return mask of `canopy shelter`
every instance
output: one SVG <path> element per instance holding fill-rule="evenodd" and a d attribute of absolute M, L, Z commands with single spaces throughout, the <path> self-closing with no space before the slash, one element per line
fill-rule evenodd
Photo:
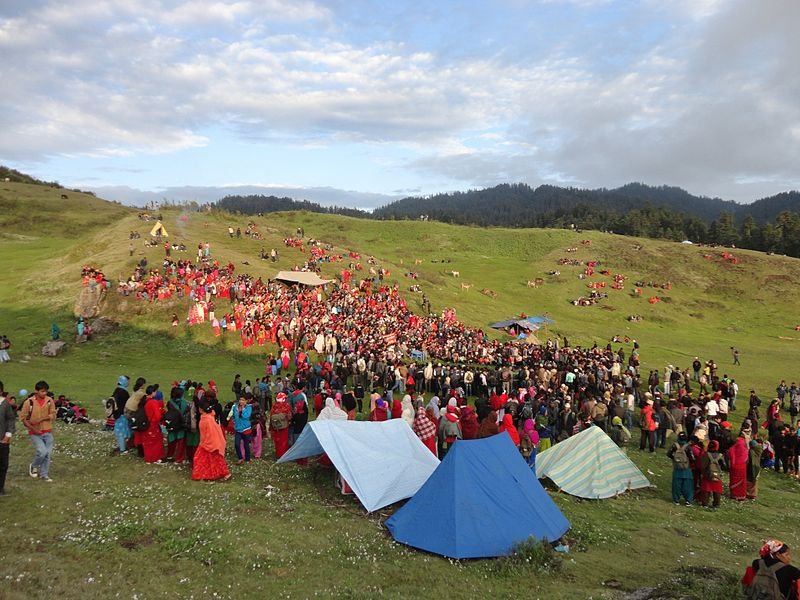
<path fill-rule="evenodd" d="M 535 316 L 533 317 L 526 317 L 507 320 L 491 324 L 490 327 L 497 329 L 506 329 L 510 327 L 516 327 L 530 332 L 534 332 L 547 325 L 555 323 L 555 321 L 545 316 Z"/>
<path fill-rule="evenodd" d="M 308 423 L 294 445 L 276 463 L 280 464 L 325 453 L 361 502 L 367 511 L 371 512 L 398 501 L 413 496 L 439 465 L 439 461 L 419 439 L 403 419 L 393 419 L 385 422 L 355 421 L 313 421 Z"/>
<path fill-rule="evenodd" d="M 639 469 L 602 429 L 594 425 L 583 431 L 555 445 L 539 454 L 536 460 L 536 474 L 539 479 L 549 478 L 565 492 L 578 497 L 592 499 L 602 499 L 612 497 L 629 490 L 649 487 L 651 484 Z"/>
<path fill-rule="evenodd" d="M 395 540 L 430 552 L 457 559 L 501 556 L 510 553 L 516 544 L 532 538 L 549 542 L 557 541 L 569 528 L 570 524 L 538 481 L 508 435 L 500 434 L 484 439 L 456 441 L 440 465 L 417 493 L 385 523 Z"/>
<path fill-rule="evenodd" d="M 168 237 L 167 231 L 161 222 L 162 221 L 157 221 L 151 230 L 150 235 L 154 237 L 160 236 L 164 237 Z"/>
<path fill-rule="evenodd" d="M 324 285 L 333 281 L 320 278 L 316 273 L 296 271 L 280 271 L 272 279 L 288 283 L 296 283 L 307 286 L 317 286 Z"/>

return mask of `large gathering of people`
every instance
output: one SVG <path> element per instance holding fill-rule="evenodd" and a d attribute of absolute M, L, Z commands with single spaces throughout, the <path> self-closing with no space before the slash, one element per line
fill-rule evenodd
<path fill-rule="evenodd" d="M 263 372 L 247 380 L 236 374 L 229 389 L 219 390 L 215 381 L 194 375 L 166 385 L 120 375 L 106 405 L 104 428 L 113 432 L 116 454 L 137 456 L 149 464 L 185 464 L 193 480 L 228 481 L 231 477 L 230 461 L 243 468 L 254 460 L 279 460 L 295 442 L 311 419 L 403 420 L 433 454 L 441 458 L 459 441 L 506 434 L 535 473 L 537 454 L 591 427 L 601 428 L 624 452 L 636 452 L 635 428 L 639 428 L 638 452 L 655 454 L 662 451 L 673 467 L 671 499 L 676 505 L 720 507 L 725 490 L 732 501 L 756 500 L 762 468 L 799 478 L 800 387 L 781 381 L 766 407 L 753 389 L 745 401 L 735 380 L 710 360 L 641 373 L 640 344 L 634 339 L 614 336 L 613 345 L 571 346 L 566 338 L 553 337 L 541 345 L 497 340 L 459 321 L 453 309 L 415 314 L 395 285 L 386 284 L 378 273 L 368 279 L 352 279 L 361 269 L 345 270 L 328 286 L 307 286 L 265 280 L 237 272 L 232 263 L 222 264 L 210 255 L 209 244 L 200 243 L 196 259 L 171 259 L 168 251 L 159 268 L 149 269 L 144 258 L 118 291 L 149 302 L 188 297 L 192 302 L 185 321 L 189 326 L 209 325 L 215 336 L 237 334 L 245 347 L 270 345 Z M 23 389 L 16 397 L 0 388 L 0 437 L 13 437 L 17 419 L 28 429 L 35 450 L 28 474 L 49 483 L 53 422 L 87 423 L 86 409 L 61 397 L 57 401 L 42 380 L 30 395 Z M 312 239 L 310 260 L 295 269 L 319 272 L 319 262 L 342 259 L 328 246 Z M 101 270 L 87 266 L 82 274 L 85 286 L 108 285 Z M 8 444 L 0 444 L 0 493 L 4 493 L 8 456 Z M 780 562 L 781 548 L 768 552 L 776 561 L 753 563 L 753 574 Z M 730 422 L 732 412 L 747 411 L 737 431 Z M 285 245 L 305 249 L 302 238 L 286 238 Z"/>

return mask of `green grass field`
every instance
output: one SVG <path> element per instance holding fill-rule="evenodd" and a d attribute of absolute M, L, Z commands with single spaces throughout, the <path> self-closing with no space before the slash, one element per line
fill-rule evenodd
<path fill-rule="evenodd" d="M 12 445 L 7 497 L 0 499 L 0 598 L 84 598 L 414 597 L 431 594 L 451 597 L 622 598 L 627 591 L 656 586 L 661 598 L 738 598 L 738 578 L 766 536 L 776 536 L 796 546 L 800 533 L 791 516 L 798 507 L 798 483 L 768 472 L 762 476 L 759 501 L 742 505 L 725 502 L 719 512 L 673 506 L 669 499 L 671 465 L 664 456 L 628 452 L 656 487 L 608 501 L 581 501 L 553 490 L 552 496 L 572 524 L 572 551 L 546 568 L 523 559 L 452 561 L 396 545 L 381 524 L 394 507 L 367 516 L 356 501 L 335 491 L 332 473 L 318 466 L 274 466 L 271 457 L 244 468 L 233 465 L 234 480 L 226 484 L 191 483 L 187 470 L 173 465 L 145 465 L 130 456 L 110 456 L 113 438 L 95 425 L 59 426 L 50 486 L 26 477 L 31 444 L 20 434 Z M 246 227 L 248 217 L 163 210 L 171 238 L 187 243 L 189 258 L 198 241 L 210 241 L 214 255 L 246 272 L 266 277 L 303 261 L 305 256 L 281 243 L 301 225 L 308 235 L 375 259 L 405 291 L 413 282 L 402 274 L 413 270 L 434 308 L 455 307 L 459 318 L 475 328 L 522 313 L 550 315 L 557 323 L 539 337 L 567 336 L 572 344 L 607 344 L 613 335 L 629 335 L 642 345 L 643 369 L 688 366 L 694 356 L 714 359 L 747 390 L 754 388 L 767 399 L 780 379 L 792 380 L 800 356 L 799 301 L 793 292 L 800 280 L 797 260 L 733 249 L 739 263 L 728 264 L 712 249 L 591 232 L 466 228 L 428 222 L 376 222 L 304 213 L 282 213 L 254 219 L 266 239 L 229 239 L 227 225 Z M 0 328 L 13 342 L 11 363 L 0 365 L 0 378 L 8 390 L 29 389 L 41 377 L 99 417 L 101 403 L 122 373 L 167 385 L 176 379 L 216 379 L 224 392 L 237 372 L 250 379 L 263 375 L 264 348 L 244 351 L 234 336 L 216 340 L 207 328 L 170 328 L 170 314 L 185 316 L 189 300 L 146 305 L 110 294 L 103 311 L 121 322 L 119 331 L 70 349 L 55 360 L 39 355 L 54 321 L 71 340 L 82 264 L 98 265 L 113 280 L 129 274 L 142 252 L 156 265 L 164 250 L 136 245 L 136 257 L 128 256 L 130 230 L 146 234 L 152 225 L 138 220 L 137 211 L 71 192 L 65 201 L 54 188 L 0 183 L 0 257 Z M 609 299 L 599 306 L 575 307 L 568 301 L 589 293 L 577 267 L 557 266 L 561 257 L 600 261 L 601 267 L 627 276 L 625 291 L 608 290 Z M 633 283 L 638 280 L 672 283 L 670 291 L 644 289 L 643 297 L 632 296 Z M 278 265 L 257 259 L 262 247 L 281 251 Z M 739 347 L 743 366 L 732 368 L 729 346 Z M 334 275 L 344 263 L 325 264 L 324 273 Z M 527 279 L 545 278 L 541 288 L 527 288 Z M 656 293 L 669 299 L 651 306 L 646 299 Z M 419 307 L 419 295 L 406 293 L 410 307 Z M 625 320 L 631 313 L 643 316 L 641 323 Z M 479 293 L 482 287 L 496 292 L 496 299 Z M 445 272 L 460 271 L 458 280 Z"/>

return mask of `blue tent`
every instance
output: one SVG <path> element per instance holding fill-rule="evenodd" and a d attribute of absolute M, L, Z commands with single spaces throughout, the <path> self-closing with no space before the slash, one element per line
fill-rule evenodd
<path fill-rule="evenodd" d="M 491 324 L 490 327 L 497 329 L 504 329 L 513 326 L 533 332 L 537 331 L 544 326 L 555 323 L 555 321 L 545 316 L 533 316 L 531 317 L 519 318 L 502 321 Z"/>
<path fill-rule="evenodd" d="M 570 524 L 543 488 L 506 433 L 487 438 L 457 441 L 430 477 L 414 496 L 385 523 L 395 540 L 414 547 L 456 559 L 500 556 L 510 553 L 515 545 L 532 537 L 551 542 L 560 538 L 569 528 Z"/>

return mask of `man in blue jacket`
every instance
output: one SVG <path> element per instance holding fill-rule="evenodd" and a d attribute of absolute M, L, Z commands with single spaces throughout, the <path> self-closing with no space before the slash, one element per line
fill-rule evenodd
<path fill-rule="evenodd" d="M 239 465 L 249 462 L 251 458 L 251 451 L 252 429 L 250 417 L 252 413 L 252 407 L 249 402 L 253 399 L 252 393 L 243 393 L 239 398 L 238 403 L 231 408 L 228 418 L 233 419 L 235 434 L 235 448 Z"/>

